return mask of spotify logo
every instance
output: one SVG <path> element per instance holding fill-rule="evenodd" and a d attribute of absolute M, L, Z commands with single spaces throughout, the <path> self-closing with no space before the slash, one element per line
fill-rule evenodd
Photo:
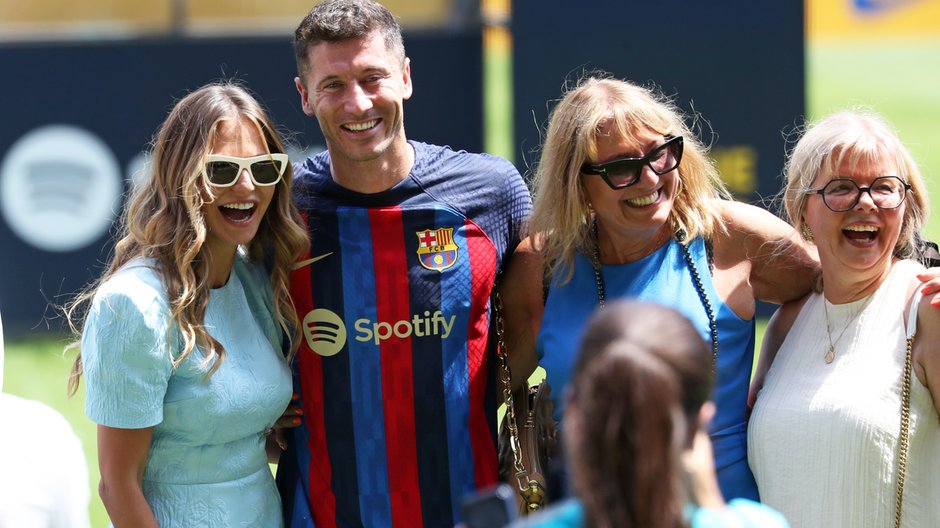
<path fill-rule="evenodd" d="M 12 145 L 0 167 L 0 209 L 6 222 L 17 236 L 34 247 L 51 252 L 66 252 L 84 248 L 107 233 L 120 207 L 123 189 L 120 169 L 112 152 L 98 137 L 86 130 L 71 125 L 49 125 L 32 130 Z"/>
<path fill-rule="evenodd" d="M 307 344 L 312 351 L 322 356 L 332 356 L 338 353 L 346 343 L 346 328 L 344 323 L 337 314 L 327 309 L 318 308 L 308 312 L 302 322 L 303 331 Z"/>

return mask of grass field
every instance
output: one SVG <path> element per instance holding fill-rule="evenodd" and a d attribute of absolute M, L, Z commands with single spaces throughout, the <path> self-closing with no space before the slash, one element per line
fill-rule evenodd
<path fill-rule="evenodd" d="M 888 118 L 899 130 L 902 138 L 922 165 L 929 189 L 936 193 L 940 167 L 940 100 L 936 95 L 936 88 L 940 83 L 940 64 L 935 60 L 940 54 L 940 40 L 845 42 L 814 42 L 809 45 L 807 67 L 809 116 L 818 117 L 836 109 L 859 104 L 869 105 Z M 84 445 L 89 466 L 92 494 L 91 515 L 93 528 L 107 526 L 107 518 L 96 491 L 98 477 L 95 444 L 95 426 L 83 416 L 84 392 L 69 399 L 64 395 L 71 358 L 62 356 L 64 340 L 46 336 L 37 336 L 31 339 L 7 343 L 4 388 L 7 392 L 44 402 L 63 413 L 72 424 Z M 511 153 L 514 149 L 506 142 L 505 126 L 497 122 L 489 124 L 488 130 L 503 129 L 500 140 L 487 142 L 487 148 L 496 153 Z M 934 214 L 926 234 L 935 240 L 940 238 L 940 219 Z M 487 71 L 508 71 L 504 57 L 502 63 L 490 65 Z M 764 330 L 762 321 L 758 333 Z"/>

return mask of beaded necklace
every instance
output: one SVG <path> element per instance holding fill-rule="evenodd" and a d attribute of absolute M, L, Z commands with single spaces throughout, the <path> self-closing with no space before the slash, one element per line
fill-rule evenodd
<path fill-rule="evenodd" d="M 686 236 L 684 230 L 680 229 L 675 232 L 674 238 L 682 249 L 685 260 L 690 270 L 694 286 L 708 318 L 711 338 L 712 362 L 712 370 L 715 371 L 717 365 L 719 345 L 717 323 L 711 303 L 706 294 L 697 268 L 694 263 L 687 245 L 683 243 Z M 592 263 L 597 290 L 598 306 L 604 306 L 606 299 L 606 289 L 599 256 L 599 243 L 597 222 L 595 218 L 592 224 L 592 232 L 594 240 Z"/>

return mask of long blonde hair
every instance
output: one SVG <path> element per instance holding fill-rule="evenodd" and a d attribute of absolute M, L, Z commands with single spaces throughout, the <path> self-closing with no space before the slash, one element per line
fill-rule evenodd
<path fill-rule="evenodd" d="M 590 206 L 580 175 L 581 164 L 597 156 L 597 136 L 604 128 L 631 140 L 637 131 L 649 130 L 659 135 L 683 136 L 684 152 L 678 171 L 683 190 L 677 195 L 670 219 L 674 229 L 684 229 L 688 241 L 699 236 L 711 236 L 715 229 L 721 229 L 714 198 L 730 198 L 728 193 L 707 153 L 707 149 L 686 124 L 681 113 L 672 101 L 648 88 L 598 74 L 592 74 L 579 82 L 575 88 L 567 91 L 551 113 L 533 185 L 534 205 L 529 227 L 536 248 L 542 253 L 550 274 L 564 272 L 563 283 L 571 279 L 575 252 L 588 252 L 593 243 L 590 228 Z"/>
<path fill-rule="evenodd" d="M 275 126 L 259 102 L 242 87 L 231 82 L 219 82 L 202 86 L 178 102 L 160 127 L 152 146 L 152 168 L 148 180 L 136 188 L 125 211 L 113 256 L 104 274 L 65 307 L 66 315 L 74 333 L 80 337 L 89 305 L 99 287 L 133 259 L 142 258 L 151 261 L 167 293 L 171 318 L 183 340 L 183 351 L 177 356 L 168 355 L 175 369 L 197 346 L 206 354 L 206 364 L 212 363 L 207 375 L 214 373 L 225 357 L 224 347 L 206 331 L 203 323 L 209 300 L 209 257 L 202 251 L 208 234 L 202 207 L 211 200 L 211 190 L 204 182 L 202 171 L 221 123 L 247 120 L 256 126 L 270 153 L 282 153 L 286 151 Z M 274 312 L 280 326 L 291 339 L 291 354 L 297 349 L 299 325 L 288 287 L 291 266 L 309 244 L 307 233 L 291 197 L 292 171 L 289 164 L 283 178 L 276 186 L 271 204 L 261 221 L 257 234 L 246 249 L 250 260 L 260 262 L 268 255 L 274 299 Z M 73 363 L 68 393 L 75 394 L 82 371 L 81 351 Z"/>

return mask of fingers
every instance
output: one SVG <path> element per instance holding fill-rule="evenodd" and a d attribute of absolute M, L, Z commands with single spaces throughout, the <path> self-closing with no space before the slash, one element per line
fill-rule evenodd
<path fill-rule="evenodd" d="M 274 439 L 281 451 L 287 450 L 287 441 L 286 436 L 283 429 L 274 429 Z"/>
<path fill-rule="evenodd" d="M 303 410 L 300 405 L 298 395 L 295 393 L 292 397 L 292 401 L 288 405 L 284 412 L 274 425 L 275 429 L 280 428 L 294 428 L 298 426 L 302 423 Z"/>
<path fill-rule="evenodd" d="M 293 428 L 301 425 L 302 421 L 303 410 L 298 406 L 290 406 L 285 412 L 275 423 L 275 429 L 280 428 Z"/>
<path fill-rule="evenodd" d="M 917 278 L 922 281 L 921 293 L 930 299 L 929 301 L 932 306 L 936 307 L 940 306 L 940 268 L 931 268 L 926 271 L 917 275 Z"/>

